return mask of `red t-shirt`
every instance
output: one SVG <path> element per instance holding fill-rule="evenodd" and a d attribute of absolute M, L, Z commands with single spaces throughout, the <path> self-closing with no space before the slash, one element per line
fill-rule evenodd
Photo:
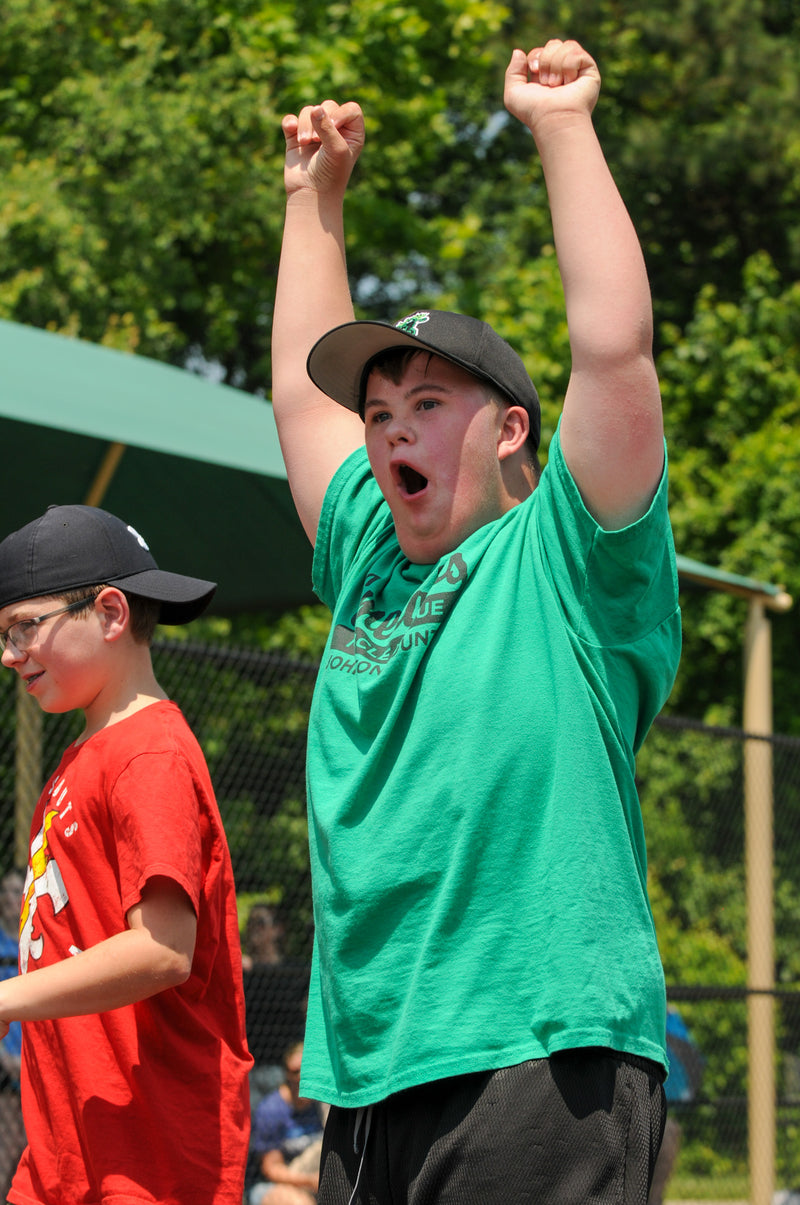
<path fill-rule="evenodd" d="M 27 973 L 77 954 L 126 928 L 126 912 L 138 902 L 150 876 L 168 876 L 186 891 L 197 914 L 197 939 L 189 981 L 134 1005 L 94 1015 L 24 1023 L 22 1097 L 28 1143 L 8 1197 L 17 1205 L 124 1205 L 141 1201 L 170 1205 L 241 1205 L 249 1132 L 248 1053 L 246 1044 L 240 949 L 233 876 L 227 844 L 204 757 L 177 705 L 159 701 L 68 749 L 43 792 L 34 815 L 20 939 L 20 966 Z"/>

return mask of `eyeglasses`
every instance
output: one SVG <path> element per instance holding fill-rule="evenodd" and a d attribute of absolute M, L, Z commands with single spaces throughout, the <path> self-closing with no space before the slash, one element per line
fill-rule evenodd
<path fill-rule="evenodd" d="M 45 620 L 58 615 L 70 612 L 76 612 L 85 609 L 93 603 L 96 596 L 90 595 L 65 606 L 33 618 L 18 621 L 10 626 L 6 631 L 0 630 L 0 650 L 4 651 L 10 641 L 18 652 L 22 653 L 28 650 L 36 639 L 36 630 Z"/>

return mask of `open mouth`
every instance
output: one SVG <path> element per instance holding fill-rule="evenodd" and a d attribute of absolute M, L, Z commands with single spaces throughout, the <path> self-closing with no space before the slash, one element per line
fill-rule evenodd
<path fill-rule="evenodd" d="M 428 483 L 428 479 L 416 470 L 405 464 L 398 465 L 398 474 L 401 486 L 408 495 L 414 495 L 424 490 Z"/>

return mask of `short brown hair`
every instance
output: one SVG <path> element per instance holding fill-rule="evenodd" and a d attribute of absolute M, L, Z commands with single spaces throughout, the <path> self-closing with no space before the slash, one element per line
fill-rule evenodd
<path fill-rule="evenodd" d="M 130 631 L 135 642 L 149 645 L 152 641 L 159 620 L 161 605 L 159 601 L 132 594 L 127 591 L 121 591 L 128 601 L 130 613 Z M 95 598 L 105 589 L 114 583 L 104 583 L 85 589 L 77 589 L 58 595 L 67 605 L 85 598 Z"/>

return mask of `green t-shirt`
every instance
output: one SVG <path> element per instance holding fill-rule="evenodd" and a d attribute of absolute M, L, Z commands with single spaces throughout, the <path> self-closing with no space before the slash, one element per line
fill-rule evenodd
<path fill-rule="evenodd" d="M 315 552 L 314 586 L 334 617 L 316 688 L 309 727 L 308 766 L 309 827 L 316 932 L 303 1067 L 303 1095 L 348 1106 L 364 1106 L 410 1086 L 453 1075 L 506 1066 L 574 1047 L 600 1044 L 665 1063 L 665 986 L 647 893 L 645 844 L 634 778 L 634 755 L 672 686 L 681 647 L 675 557 L 668 517 L 666 472 L 647 515 L 619 532 L 603 532 L 587 511 L 565 464 L 556 432 L 539 486 L 529 499 L 477 531 L 435 565 L 412 565 L 399 549 L 391 517 L 361 449 L 342 464 L 326 495 Z"/>

